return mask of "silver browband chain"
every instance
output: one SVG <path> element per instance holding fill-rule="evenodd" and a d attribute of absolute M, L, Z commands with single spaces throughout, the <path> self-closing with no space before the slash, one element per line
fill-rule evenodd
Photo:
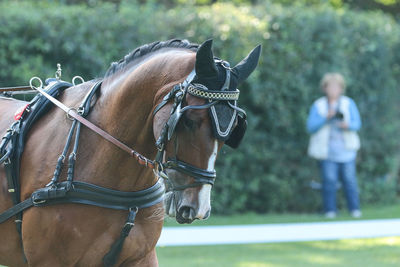
<path fill-rule="evenodd" d="M 190 84 L 187 89 L 187 92 L 192 95 L 198 97 L 206 99 L 215 100 L 216 100 L 238 101 L 240 92 L 237 88 L 235 91 L 214 91 L 208 90 L 208 88 L 201 84 Z"/>

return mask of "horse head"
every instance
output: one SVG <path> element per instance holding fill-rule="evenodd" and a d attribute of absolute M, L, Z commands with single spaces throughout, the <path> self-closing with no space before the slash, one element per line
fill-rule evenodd
<path fill-rule="evenodd" d="M 210 216 L 211 207 L 210 203 L 211 191 L 216 175 L 214 167 L 218 152 L 224 144 L 237 148 L 246 130 L 246 113 L 237 106 L 239 95 L 238 87 L 254 70 L 257 65 L 261 50 L 260 45 L 253 49 L 246 58 L 231 69 L 229 62 L 214 57 L 212 50 L 212 40 L 208 40 L 201 45 L 196 52 L 195 65 L 194 69 L 184 82 L 175 86 L 156 109 L 153 127 L 159 150 L 157 158 L 159 163 L 158 174 L 166 180 L 167 192 L 164 203 L 165 211 L 168 216 L 175 217 L 178 223 L 191 223 L 197 219 L 206 219 Z"/>

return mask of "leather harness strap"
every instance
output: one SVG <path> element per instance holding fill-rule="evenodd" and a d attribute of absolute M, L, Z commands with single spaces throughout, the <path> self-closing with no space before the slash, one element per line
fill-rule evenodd
<path fill-rule="evenodd" d="M 105 139 L 118 147 L 128 153 L 137 160 L 139 164 L 154 169 L 155 165 L 154 161 L 147 158 L 128 146 L 97 126 L 80 115 L 78 110 L 74 108 L 69 108 L 59 101 L 47 93 L 42 89 L 38 87 L 33 88 L 38 91 L 54 104 L 65 112 L 66 112 L 67 116 L 75 119 Z M 101 86 L 102 81 L 99 81 L 94 87 Z"/>
<path fill-rule="evenodd" d="M 163 198 L 164 190 L 165 188 L 162 180 L 158 180 L 156 184 L 151 187 L 141 191 L 133 192 L 127 192 L 114 190 L 87 183 L 79 181 L 73 181 L 71 186 L 69 189 L 67 181 L 59 183 L 55 186 L 49 186 L 39 189 L 32 193 L 31 197 L 17 204 L 4 212 L 0 214 L 0 223 L 4 222 L 8 219 L 24 210 L 34 206 L 39 207 L 57 204 L 75 203 L 91 205 L 106 208 L 121 210 L 128 210 L 134 207 L 139 208 L 147 208 L 160 202 Z"/>

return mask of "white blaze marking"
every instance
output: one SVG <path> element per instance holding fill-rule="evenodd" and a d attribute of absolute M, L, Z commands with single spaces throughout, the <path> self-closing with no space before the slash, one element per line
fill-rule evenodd
<path fill-rule="evenodd" d="M 167 214 L 171 217 L 175 217 L 176 215 L 176 210 L 174 202 L 171 202 L 168 213 Z"/>
<path fill-rule="evenodd" d="M 199 207 L 197 213 L 196 218 L 201 219 L 203 219 L 211 208 L 210 203 L 211 192 L 212 186 L 209 184 L 203 184 L 200 191 L 198 195 L 198 199 Z M 213 171 L 214 169 L 218 148 L 218 142 L 216 139 L 214 142 L 214 148 L 212 153 L 209 158 L 207 170 L 209 171 Z"/>
<path fill-rule="evenodd" d="M 218 142 L 216 139 L 214 142 L 214 148 L 212 153 L 210 157 L 208 162 L 208 166 L 207 170 L 209 171 L 213 171 L 214 169 L 216 159 L 217 155 L 218 147 Z"/>

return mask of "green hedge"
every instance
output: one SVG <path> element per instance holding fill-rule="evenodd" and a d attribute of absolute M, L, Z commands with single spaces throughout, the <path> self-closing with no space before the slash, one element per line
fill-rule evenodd
<path fill-rule="evenodd" d="M 37 3 L 4 1 L 0 5 L 0 86 L 26 84 L 30 77 L 36 75 L 43 77 L 53 76 L 56 63 L 62 62 L 65 80 L 79 74 L 88 79 L 102 76 L 110 62 L 117 60 L 141 44 L 173 38 L 186 38 L 194 42 L 201 42 L 210 37 L 214 38 L 215 54 L 235 64 L 256 45 L 262 42 L 263 50 L 260 65 L 248 81 L 240 88 L 242 92 L 240 103 L 249 113 L 249 130 L 240 149 L 236 151 L 224 147 L 217 161 L 218 178 L 213 193 L 214 211 L 221 213 L 239 212 L 249 210 L 258 212 L 279 211 L 318 211 L 321 203 L 319 192 L 310 187 L 310 181 L 320 181 L 315 162 L 306 156 L 308 136 L 304 128 L 309 106 L 320 94 L 318 87 L 321 76 L 328 71 L 339 71 L 345 75 L 348 83 L 348 95 L 354 98 L 360 110 L 364 125 L 361 131 L 362 148 L 359 154 L 358 166 L 362 203 L 390 202 L 395 200 L 399 163 L 398 143 L 400 94 L 398 89 L 400 68 L 400 28 L 393 20 L 380 13 L 355 12 L 344 9 L 336 10 L 326 5 L 284 7 L 266 2 L 257 6 L 235 6 L 227 3 L 201 7 L 185 6 L 169 9 L 151 2 L 144 5 L 122 2 L 117 11 L 113 4 L 100 4 L 93 8 L 82 5 L 60 6 L 44 0 Z"/>

